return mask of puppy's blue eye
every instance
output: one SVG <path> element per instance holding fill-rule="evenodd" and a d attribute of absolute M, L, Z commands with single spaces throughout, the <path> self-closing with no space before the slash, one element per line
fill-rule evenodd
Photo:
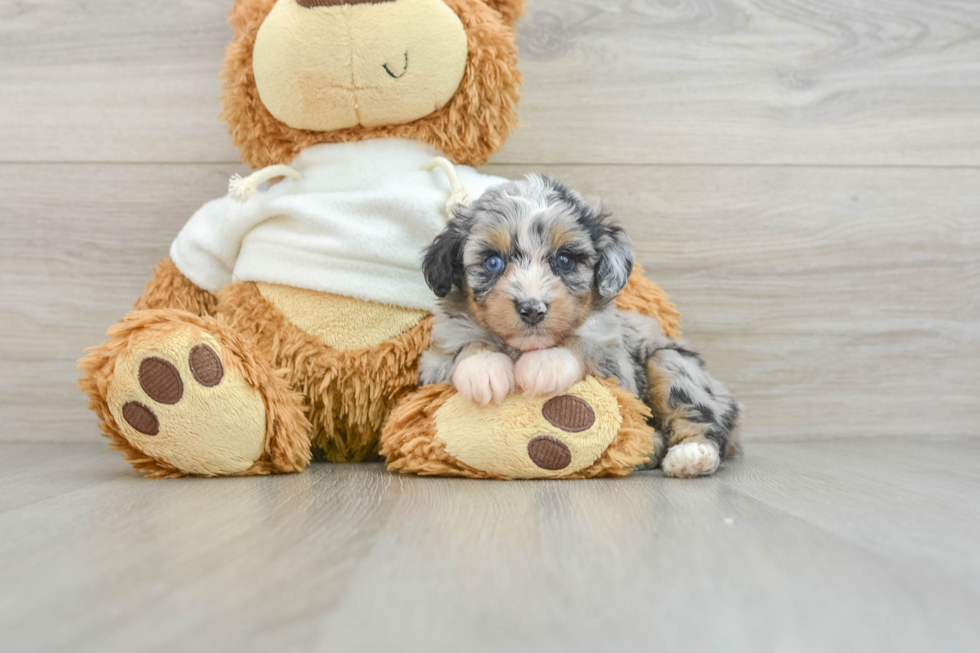
<path fill-rule="evenodd" d="M 555 258 L 556 265 L 558 269 L 564 271 L 568 271 L 572 270 L 575 266 L 575 262 L 569 255 L 565 254 L 560 254 Z"/>
<path fill-rule="evenodd" d="M 505 267 L 504 260 L 499 256 L 494 255 L 488 258 L 485 262 L 485 268 L 488 272 L 495 273 L 501 272 Z"/>

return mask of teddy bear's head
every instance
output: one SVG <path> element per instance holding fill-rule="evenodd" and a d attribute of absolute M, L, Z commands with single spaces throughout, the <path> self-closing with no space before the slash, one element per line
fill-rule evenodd
<path fill-rule="evenodd" d="M 500 148 L 516 126 L 521 75 L 517 70 L 512 22 L 520 15 L 525 0 L 235 0 L 230 19 L 235 38 L 227 50 L 223 74 L 225 119 L 244 162 L 256 168 L 290 161 L 301 150 L 317 143 L 355 141 L 383 137 L 406 137 L 429 143 L 460 164 L 479 165 Z"/>

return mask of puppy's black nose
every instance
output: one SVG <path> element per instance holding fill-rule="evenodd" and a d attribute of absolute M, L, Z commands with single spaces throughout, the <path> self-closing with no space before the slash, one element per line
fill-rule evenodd
<path fill-rule="evenodd" d="M 529 300 L 516 303 L 516 309 L 521 319 L 524 323 L 532 326 L 541 322 L 544 318 L 548 310 L 547 306 L 544 302 L 537 300 Z"/>

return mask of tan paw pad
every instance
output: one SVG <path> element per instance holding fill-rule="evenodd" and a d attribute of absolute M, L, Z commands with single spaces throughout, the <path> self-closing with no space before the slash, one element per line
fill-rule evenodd
<path fill-rule="evenodd" d="M 263 455 L 265 444 L 265 405 L 259 392 L 250 386 L 235 367 L 230 368 L 222 362 L 220 342 L 203 330 L 189 329 L 173 331 L 158 339 L 142 342 L 117 360 L 113 380 L 106 397 L 109 407 L 125 438 L 140 451 L 190 474 L 223 475 L 246 471 Z"/>
<path fill-rule="evenodd" d="M 545 478 L 571 475 L 594 464 L 615 439 L 622 422 L 616 397 L 596 379 L 589 377 L 575 385 L 564 395 L 548 399 L 530 399 L 518 393 L 508 396 L 500 406 L 478 406 L 457 394 L 450 398 L 435 414 L 436 438 L 444 442 L 447 453 L 466 465 L 488 473 L 513 478 Z"/>

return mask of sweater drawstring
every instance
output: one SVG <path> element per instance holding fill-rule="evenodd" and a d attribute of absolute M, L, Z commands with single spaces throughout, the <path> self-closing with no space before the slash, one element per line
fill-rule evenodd
<path fill-rule="evenodd" d="M 437 167 L 442 169 L 446 174 L 449 180 L 452 190 L 449 198 L 446 204 L 446 221 L 452 220 L 454 209 L 458 206 L 465 206 L 471 203 L 471 197 L 459 178 L 454 165 L 450 161 L 443 157 L 438 157 L 433 159 L 423 167 L 424 171 L 429 172 L 433 170 Z"/>
<path fill-rule="evenodd" d="M 237 174 L 233 175 L 229 181 L 229 193 L 232 199 L 240 203 L 246 203 L 254 193 L 259 185 L 277 177 L 287 177 L 295 181 L 299 181 L 303 178 L 301 174 L 291 167 L 279 164 L 267 167 L 257 171 L 244 178 Z"/>

